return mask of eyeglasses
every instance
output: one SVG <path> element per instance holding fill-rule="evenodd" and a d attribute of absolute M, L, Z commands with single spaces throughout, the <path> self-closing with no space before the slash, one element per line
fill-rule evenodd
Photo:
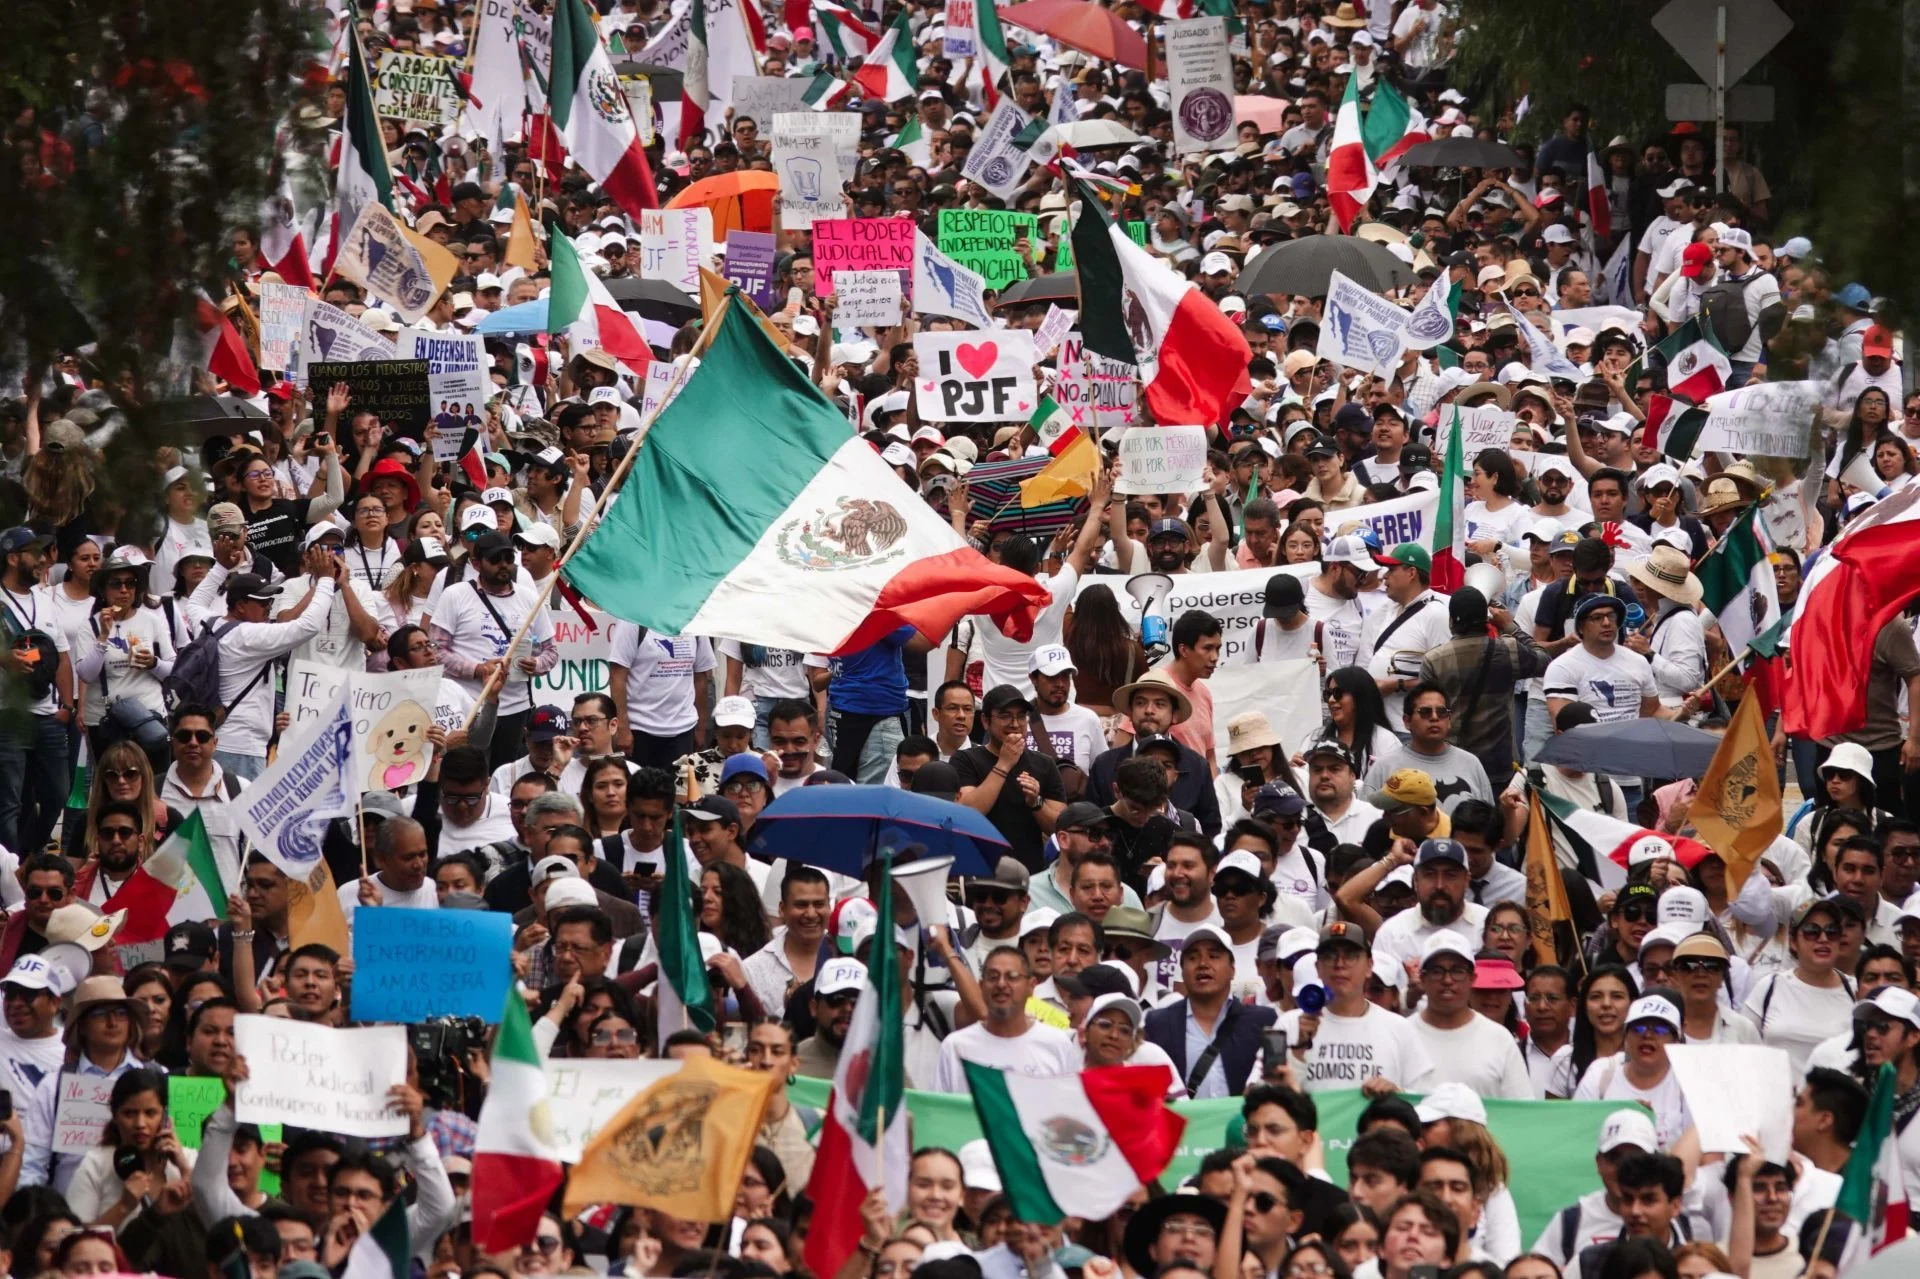
<path fill-rule="evenodd" d="M 1325 1262 L 1305 1262 L 1288 1266 L 1284 1273 L 1284 1279 L 1321 1279 L 1333 1273 Z"/>
<path fill-rule="evenodd" d="M 99 828 L 98 833 L 102 839 L 112 841 L 120 841 L 132 839 L 138 834 L 133 826 L 112 826 Z"/>
<path fill-rule="evenodd" d="M 50 901 L 57 902 L 64 900 L 69 892 L 64 886 L 27 886 L 24 891 L 25 897 L 29 900 L 38 900 L 44 898 Z"/>
<path fill-rule="evenodd" d="M 178 729 L 173 732 L 172 739 L 176 744 L 187 745 L 191 744 L 200 745 L 208 744 L 214 740 L 215 734 L 207 730 Z"/>
<path fill-rule="evenodd" d="M 1815 940 L 1823 938 L 1838 941 L 1843 936 L 1843 927 L 1838 924 L 1821 925 L 1809 923 L 1800 926 L 1796 931 L 1802 939 Z"/>
<path fill-rule="evenodd" d="M 1707 972 L 1718 974 L 1727 970 L 1728 962 L 1708 957 L 1688 956 L 1674 961 L 1671 967 L 1676 973 L 1687 974 Z"/>
<path fill-rule="evenodd" d="M 1486 931 L 1496 936 L 1505 936 L 1514 937 L 1527 935 L 1530 930 L 1527 924 L 1516 922 L 1486 925 Z"/>
<path fill-rule="evenodd" d="M 102 769 L 101 774 L 106 780 L 122 782 L 138 780 L 141 774 L 136 770 L 129 768 L 125 769 Z"/>
<path fill-rule="evenodd" d="M 1654 1038 L 1668 1039 L 1677 1037 L 1677 1031 L 1670 1024 L 1663 1022 L 1640 1022 L 1627 1027 L 1628 1033 Z"/>
<path fill-rule="evenodd" d="M 1554 1004 L 1568 1002 L 1568 996 L 1553 992 L 1528 992 L 1525 997 L 1525 1001 L 1529 1004 Z"/>
<path fill-rule="evenodd" d="M 474 794 L 459 794 L 442 790 L 442 801 L 450 807 L 471 807 L 480 805 L 486 799 L 486 792 L 482 792 Z"/>
<path fill-rule="evenodd" d="M 138 584 L 136 579 L 129 577 L 124 577 L 109 580 L 106 584 L 107 590 L 131 590 L 136 589 Z"/>
<path fill-rule="evenodd" d="M 557 1252 L 562 1240 L 558 1236 L 548 1235 L 541 1235 L 536 1237 L 532 1247 L 536 1249 L 543 1254 L 551 1254 Z"/>
<path fill-rule="evenodd" d="M 249 480 L 261 478 L 273 478 L 273 472 L 269 469 L 256 469 L 248 469 L 243 475 L 243 478 Z"/>
<path fill-rule="evenodd" d="M 1105 1016 L 1091 1020 L 1087 1024 L 1089 1029 L 1099 1030 L 1104 1033 L 1117 1033 L 1131 1035 L 1134 1029 L 1133 1023 L 1123 1017 L 1117 1018 Z"/>
<path fill-rule="evenodd" d="M 513 549 L 495 551 L 480 557 L 480 562 L 489 565 L 497 565 L 503 563 L 511 563 L 516 559 L 517 553 Z"/>
<path fill-rule="evenodd" d="M 1442 706 L 1437 707 L 1431 706 L 1422 706 L 1415 709 L 1410 713 L 1420 718 L 1435 720 L 1449 718 L 1451 714 L 1450 707 Z"/>
<path fill-rule="evenodd" d="M 1174 1220 L 1163 1223 L 1159 1231 L 1163 1235 L 1184 1235 L 1188 1237 L 1203 1240 L 1216 1238 L 1216 1230 L 1206 1222 Z"/>
<path fill-rule="evenodd" d="M 1475 970 L 1469 967 L 1451 966 L 1430 966 L 1422 970 L 1422 977 L 1439 981 L 1464 981 L 1471 980 Z"/>
<path fill-rule="evenodd" d="M 637 1043 L 637 1032 L 633 1027 L 621 1028 L 609 1028 L 603 1027 L 592 1030 L 589 1041 L 595 1045 L 603 1046 L 615 1044 L 626 1045 Z"/>

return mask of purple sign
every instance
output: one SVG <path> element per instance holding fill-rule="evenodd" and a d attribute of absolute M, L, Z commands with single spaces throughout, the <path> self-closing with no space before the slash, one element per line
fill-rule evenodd
<path fill-rule="evenodd" d="M 772 309 L 774 302 L 775 235 L 768 233 L 728 231 L 726 241 L 724 273 L 729 283 L 737 286 L 764 311 Z"/>

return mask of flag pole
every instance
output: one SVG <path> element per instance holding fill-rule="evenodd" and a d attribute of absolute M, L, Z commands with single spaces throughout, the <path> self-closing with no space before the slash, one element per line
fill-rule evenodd
<path fill-rule="evenodd" d="M 702 334 L 686 362 L 679 367 L 663 395 L 660 407 L 642 423 L 631 446 L 597 497 L 593 507 L 581 521 L 579 529 L 557 562 L 507 647 L 505 660 L 509 660 L 526 638 L 534 620 L 546 606 L 561 579 L 561 571 L 579 549 L 630 471 L 654 423 L 676 395 L 698 357 L 709 347 L 726 316 L 736 289 L 729 289 L 712 321 L 704 325 Z M 481 707 L 477 700 L 463 724 L 463 730 L 470 731 Z"/>

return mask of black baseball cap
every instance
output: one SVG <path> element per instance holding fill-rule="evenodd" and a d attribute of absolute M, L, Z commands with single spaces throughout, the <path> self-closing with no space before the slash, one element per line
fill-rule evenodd
<path fill-rule="evenodd" d="M 1333 456 L 1340 451 L 1338 446 L 1331 437 L 1320 433 L 1315 433 L 1308 436 L 1304 451 L 1306 457 L 1312 457 L 1316 455 Z"/>
<path fill-rule="evenodd" d="M 1009 684 L 1001 684 L 988 690 L 982 700 L 982 709 L 988 715 L 1013 706 L 1030 707 L 1029 698 L 1016 686 Z"/>
<path fill-rule="evenodd" d="M 1265 588 L 1263 613 L 1266 618 L 1292 619 L 1304 611 L 1304 592 L 1301 580 L 1291 573 L 1276 573 L 1268 579 Z"/>
<path fill-rule="evenodd" d="M 261 602 L 272 602 L 280 593 L 280 587 L 269 585 L 265 578 L 252 573 L 239 573 L 228 579 L 223 589 L 229 604 L 246 598 Z"/>
<path fill-rule="evenodd" d="M 1356 402 L 1349 401 L 1341 406 L 1333 416 L 1332 425 L 1334 429 L 1346 429 L 1362 433 L 1369 432 L 1372 426 L 1372 415 L 1365 406 Z"/>
<path fill-rule="evenodd" d="M 1414 471 L 1431 468 L 1433 457 L 1431 448 L 1424 444 L 1410 443 L 1402 447 L 1399 466 L 1403 472 Z"/>
<path fill-rule="evenodd" d="M 1110 819 L 1113 815 L 1098 805 L 1084 800 L 1068 804 L 1058 816 L 1055 823 L 1055 831 L 1089 830 Z"/>
<path fill-rule="evenodd" d="M 514 543 L 508 535 L 495 530 L 484 533 L 470 543 L 470 555 L 477 560 L 481 560 L 501 551 L 512 552 L 516 550 Z"/>
<path fill-rule="evenodd" d="M 178 924 L 169 930 L 164 939 L 164 963 L 167 967 L 187 971 L 197 970 L 217 955 L 217 944 L 214 932 L 205 923 L 190 921 Z"/>
<path fill-rule="evenodd" d="M 716 822 L 738 826 L 742 825 L 741 815 L 733 801 L 715 793 L 703 796 L 683 810 L 683 816 L 697 821 Z"/>

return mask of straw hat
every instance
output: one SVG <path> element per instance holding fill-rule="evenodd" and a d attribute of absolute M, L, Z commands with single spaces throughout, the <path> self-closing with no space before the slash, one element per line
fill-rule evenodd
<path fill-rule="evenodd" d="M 1704 490 L 1698 514 L 1701 519 L 1746 505 L 1749 499 L 1742 493 L 1739 483 L 1731 477 L 1721 475 L 1710 480 Z"/>
<path fill-rule="evenodd" d="M 1228 721 L 1229 741 L 1229 756 L 1236 756 L 1243 752 L 1263 747 L 1275 747 L 1283 745 L 1279 735 L 1273 730 L 1267 717 L 1263 712 L 1251 711 L 1235 716 Z"/>
<path fill-rule="evenodd" d="M 1136 693 L 1150 689 L 1167 693 L 1174 705 L 1174 725 L 1182 723 L 1192 716 L 1192 701 L 1162 669 L 1155 669 L 1147 672 L 1133 682 L 1116 688 L 1112 695 L 1112 705 L 1124 711 L 1130 711 L 1131 702 Z"/>
<path fill-rule="evenodd" d="M 1655 544 L 1648 559 L 1629 566 L 1628 572 L 1633 579 L 1653 591 L 1684 606 L 1690 607 L 1699 603 L 1703 595 L 1703 586 L 1691 571 L 1688 555 L 1677 548 L 1663 544 Z"/>
<path fill-rule="evenodd" d="M 1335 14 L 1321 18 L 1322 25 L 1336 28 L 1355 29 L 1368 26 L 1367 19 L 1358 15 L 1355 5 L 1349 2 L 1342 2 L 1337 8 Z"/>
<path fill-rule="evenodd" d="M 1470 407 L 1480 404 L 1491 402 L 1504 410 L 1511 407 L 1512 389 L 1498 383 L 1487 381 L 1474 383 L 1462 389 L 1456 397 L 1455 403 L 1462 407 Z"/>

